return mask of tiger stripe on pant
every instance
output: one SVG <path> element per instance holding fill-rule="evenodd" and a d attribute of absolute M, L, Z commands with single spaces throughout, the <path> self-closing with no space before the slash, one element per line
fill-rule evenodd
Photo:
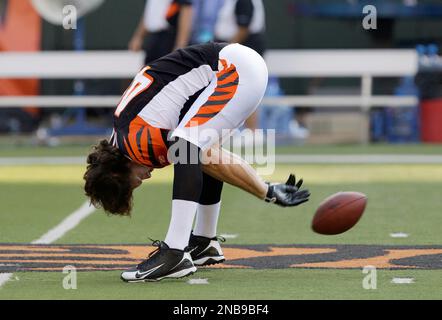
<path fill-rule="evenodd" d="M 191 120 L 189 120 L 185 127 L 192 127 L 202 125 L 218 114 L 235 95 L 239 81 L 239 76 L 236 69 L 236 67 L 233 63 L 228 68 L 225 60 L 221 58 L 220 63 L 223 65 L 224 69 L 217 73 L 217 85 L 213 93 L 201 107 Z"/>

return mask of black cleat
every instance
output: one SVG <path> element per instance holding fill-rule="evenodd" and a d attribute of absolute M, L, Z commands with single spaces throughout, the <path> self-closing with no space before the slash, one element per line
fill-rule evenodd
<path fill-rule="evenodd" d="M 134 268 L 124 271 L 121 275 L 122 280 L 127 282 L 158 281 L 165 278 L 181 278 L 193 274 L 197 269 L 193 263 L 190 253 L 184 250 L 173 249 L 169 248 L 165 242 L 156 240 L 151 244 L 158 247 L 156 250 L 149 254 L 148 258 L 140 263 Z"/>
<path fill-rule="evenodd" d="M 225 239 L 221 237 L 216 237 L 210 238 L 201 236 L 197 236 L 192 233 L 190 237 L 189 244 L 190 252 L 194 265 L 199 266 L 211 265 L 221 263 L 225 261 L 225 258 L 222 251 L 219 241 L 225 242 Z"/>

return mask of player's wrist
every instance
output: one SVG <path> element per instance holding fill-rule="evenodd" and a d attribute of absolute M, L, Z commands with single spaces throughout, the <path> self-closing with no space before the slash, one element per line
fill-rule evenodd
<path fill-rule="evenodd" d="M 264 201 L 273 203 L 277 200 L 275 196 L 274 195 L 274 188 L 269 182 L 265 182 L 266 186 L 266 192 L 264 197 Z"/>

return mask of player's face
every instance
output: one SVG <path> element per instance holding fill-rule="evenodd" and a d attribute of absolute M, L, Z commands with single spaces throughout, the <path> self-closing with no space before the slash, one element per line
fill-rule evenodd
<path fill-rule="evenodd" d="M 148 167 L 131 161 L 130 166 L 132 173 L 131 180 L 131 185 L 132 185 L 134 189 L 140 186 L 141 185 L 143 180 L 148 179 L 151 177 L 151 173 L 154 169 L 152 167 Z"/>

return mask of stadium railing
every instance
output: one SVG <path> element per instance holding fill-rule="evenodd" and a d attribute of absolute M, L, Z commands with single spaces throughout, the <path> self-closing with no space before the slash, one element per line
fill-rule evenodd
<path fill-rule="evenodd" d="M 283 77 L 357 77 L 361 79 L 361 95 L 288 95 L 280 97 L 265 97 L 263 103 L 275 106 L 332 107 L 358 107 L 365 111 L 377 106 L 390 107 L 404 107 L 417 105 L 419 99 L 415 96 L 373 95 L 372 91 L 373 79 L 377 77 L 393 77 L 414 76 L 418 70 L 418 57 L 415 50 L 392 49 L 394 50 L 269 50 L 265 57 L 269 68 L 269 73 L 274 76 Z M 119 78 L 132 78 L 139 70 L 143 60 L 143 54 L 124 51 L 88 51 L 82 52 L 62 51 L 44 52 L 0 52 L 0 78 L 80 79 Z M 121 96 L 0 96 L 0 107 L 19 107 L 31 105 L 41 107 L 115 107 Z"/>

